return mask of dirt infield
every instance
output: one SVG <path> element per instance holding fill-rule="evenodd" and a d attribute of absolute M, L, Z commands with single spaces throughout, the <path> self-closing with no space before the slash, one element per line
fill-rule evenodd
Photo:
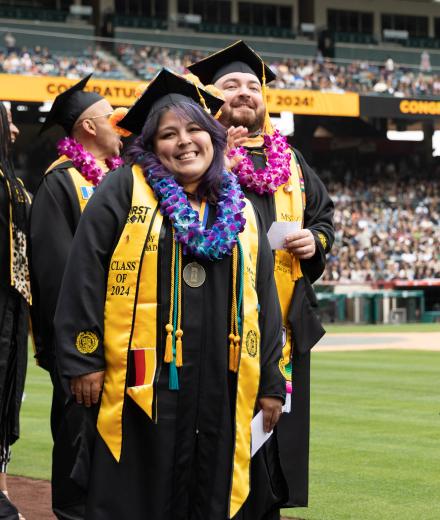
<path fill-rule="evenodd" d="M 314 348 L 312 352 L 330 352 L 364 350 L 383 350 L 387 349 L 398 350 L 415 350 L 440 351 L 440 331 L 438 332 L 409 332 L 367 333 L 363 334 L 357 333 L 327 334 L 319 344 Z M 8 476 L 8 482 L 9 494 L 11 499 L 27 520 L 57 520 L 51 511 L 51 499 L 50 482 L 20 477 Z M 295 520 L 286 518 L 283 520 Z"/>
<path fill-rule="evenodd" d="M 50 483 L 47 481 L 30 479 L 28 478 L 8 476 L 8 480 L 9 494 L 11 499 L 17 507 L 21 514 L 28 520 L 57 520 L 51 510 L 51 496 Z M 296 519 L 282 517 L 282 520 L 294 520 Z"/>
<path fill-rule="evenodd" d="M 28 520 L 56 520 L 56 517 L 52 514 L 51 507 L 51 498 L 50 483 L 47 481 L 37 480 L 21 477 L 8 476 L 8 486 L 10 499 L 16 506 L 22 515 Z"/>

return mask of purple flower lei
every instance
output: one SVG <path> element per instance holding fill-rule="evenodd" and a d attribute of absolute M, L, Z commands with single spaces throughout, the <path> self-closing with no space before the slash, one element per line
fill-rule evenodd
<path fill-rule="evenodd" d="M 86 180 L 90 182 L 95 186 L 99 185 L 99 184 L 106 175 L 96 163 L 95 157 L 89 152 L 85 150 L 81 143 L 79 143 L 76 139 L 69 137 L 65 137 L 58 142 L 57 145 L 58 154 L 67 156 L 72 162 L 74 166 Z M 110 171 L 122 165 L 123 161 L 120 157 L 116 156 L 105 160 L 105 163 Z"/>
<path fill-rule="evenodd" d="M 243 231 L 246 220 L 243 216 L 242 211 L 245 206 L 244 197 L 235 176 L 226 171 L 222 172 L 222 181 L 217 205 L 216 220 L 211 229 L 204 229 L 199 219 L 199 213 L 192 208 L 183 189 L 173 177 L 160 178 L 155 176 L 154 170 L 150 169 L 146 174 L 146 178 L 159 201 L 161 215 L 169 217 L 174 229 L 176 239 L 183 247 L 183 253 L 192 255 L 199 258 L 211 260 L 217 260 L 231 254 L 233 249 L 237 242 L 239 233 Z"/>
<path fill-rule="evenodd" d="M 264 135 L 264 147 L 266 148 L 267 166 L 256 170 L 244 147 L 232 148 L 228 154 L 229 159 L 240 155 L 242 158 L 238 164 L 231 170 L 237 175 L 240 185 L 260 195 L 267 193 L 272 194 L 276 191 L 278 187 L 286 183 L 290 176 L 290 164 L 291 156 L 288 144 L 286 138 L 282 136 L 278 130 L 274 131 L 273 135 Z"/>

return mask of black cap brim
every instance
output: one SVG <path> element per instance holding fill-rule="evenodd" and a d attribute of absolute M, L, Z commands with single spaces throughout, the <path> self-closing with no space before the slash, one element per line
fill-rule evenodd
<path fill-rule="evenodd" d="M 200 86 L 195 87 L 195 84 L 181 76 L 175 74 L 164 67 L 149 84 L 141 97 L 137 100 L 124 117 L 117 125 L 137 135 L 141 134 L 143 128 L 146 120 L 154 111 L 165 106 L 175 105 L 185 101 L 196 103 L 204 108 L 200 98 L 202 95 L 207 108 L 214 117 L 225 101 L 211 94 Z"/>
<path fill-rule="evenodd" d="M 271 70 L 263 61 L 261 57 L 243 41 L 239 40 L 233 44 L 189 66 L 188 69 L 199 78 L 204 85 L 213 84 L 221 77 L 229 73 L 238 72 L 246 72 L 253 73 L 259 80 L 262 85 L 263 81 L 263 65 L 266 84 L 274 80 L 276 76 Z"/>
<path fill-rule="evenodd" d="M 77 83 L 56 97 L 48 114 L 40 130 L 40 134 L 57 124 L 63 127 L 67 134 L 69 134 L 80 115 L 88 108 L 104 98 L 100 95 L 94 92 L 86 92 L 82 91 L 93 74 L 88 75 Z"/>

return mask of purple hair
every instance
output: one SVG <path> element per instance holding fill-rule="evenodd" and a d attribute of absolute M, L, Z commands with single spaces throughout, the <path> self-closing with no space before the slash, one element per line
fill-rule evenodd
<path fill-rule="evenodd" d="M 214 150 L 212 162 L 202 178 L 197 190 L 197 196 L 216 203 L 221 183 L 221 175 L 224 168 L 224 156 L 227 140 L 226 129 L 210 115 L 205 112 L 199 105 L 189 102 L 181 102 L 171 107 L 167 106 L 153 112 L 146 120 L 142 132 L 128 149 L 125 155 L 126 162 L 130 164 L 139 164 L 145 171 L 154 168 L 158 177 L 169 177 L 173 174 L 163 166 L 153 151 L 153 141 L 163 115 L 166 111 L 171 110 L 186 120 L 193 121 L 210 134 Z"/>

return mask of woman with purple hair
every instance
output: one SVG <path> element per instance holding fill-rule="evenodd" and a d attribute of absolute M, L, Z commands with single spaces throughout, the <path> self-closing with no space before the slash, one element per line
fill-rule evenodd
<path fill-rule="evenodd" d="M 94 407 L 97 413 L 96 433 L 88 432 L 88 450 L 81 451 L 71 477 L 88 490 L 88 501 L 83 517 L 89 520 L 187 520 L 266 519 L 279 500 L 274 482 L 274 502 L 262 504 L 258 511 L 250 511 L 248 505 L 258 490 L 258 483 L 251 480 L 251 420 L 260 408 L 264 430 L 270 433 L 279 419 L 285 395 L 283 380 L 277 365 L 281 355 L 280 314 L 273 278 L 273 263 L 270 248 L 253 207 L 245 200 L 235 177 L 225 169 L 226 130 L 209 114 L 218 112 L 223 102 L 195 84 L 163 68 L 118 125 L 138 135 L 127 154 L 126 165 L 107 176 L 86 208 L 74 240 L 55 317 L 58 370 L 73 394 L 70 405 Z M 273 472 L 260 452 L 252 460 L 266 474 Z"/>

